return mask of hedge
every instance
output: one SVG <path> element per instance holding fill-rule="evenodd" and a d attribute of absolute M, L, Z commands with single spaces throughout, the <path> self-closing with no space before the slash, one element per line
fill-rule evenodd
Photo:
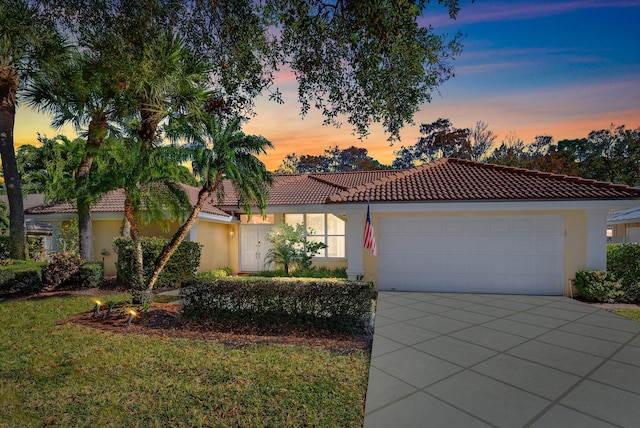
<path fill-rule="evenodd" d="M 220 322 L 232 321 L 266 326 L 277 324 L 284 324 L 300 327 L 311 327 L 331 330 L 354 331 L 362 331 L 368 327 L 371 315 L 372 284 L 356 281 L 289 278 L 232 277 L 215 279 L 201 278 L 190 282 L 182 292 L 186 302 L 183 309 L 183 316 L 193 318 L 202 318 Z"/>
<path fill-rule="evenodd" d="M 155 286 L 156 288 L 169 287 L 180 287 L 194 278 L 200 263 L 202 245 L 194 242 L 183 241 L 176 250 L 165 266 Z M 133 246 L 131 238 L 115 238 L 113 245 L 118 257 L 116 264 L 118 283 L 125 285 L 132 285 L 133 271 Z M 152 274 L 154 261 L 168 241 L 164 238 L 154 237 L 142 239 L 144 277 L 147 278 Z"/>
<path fill-rule="evenodd" d="M 11 264 L 0 266 L 0 293 L 33 294 L 40 292 L 44 286 L 42 278 L 42 269 L 45 264 L 40 262 L 20 261 L 12 261 Z"/>
<path fill-rule="evenodd" d="M 640 281 L 640 244 L 636 243 L 624 243 L 622 244 L 611 244 L 607 245 L 607 270 L 617 278 L 619 278 L 626 287 L 630 286 Z"/>

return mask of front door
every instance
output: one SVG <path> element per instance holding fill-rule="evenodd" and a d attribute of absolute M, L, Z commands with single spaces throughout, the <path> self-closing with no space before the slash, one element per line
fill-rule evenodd
<path fill-rule="evenodd" d="M 271 244 L 266 239 L 268 233 L 273 225 L 261 224 L 244 224 L 240 226 L 240 257 L 241 255 L 240 266 L 242 272 L 254 272 L 273 269 L 273 264 L 265 264 L 265 258 L 267 251 L 271 248 Z"/>

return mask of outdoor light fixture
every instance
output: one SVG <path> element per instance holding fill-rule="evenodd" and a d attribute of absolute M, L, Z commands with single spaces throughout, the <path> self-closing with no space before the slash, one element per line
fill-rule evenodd
<path fill-rule="evenodd" d="M 232 239 L 232 241 L 235 237 L 235 232 L 232 228 L 229 232 L 230 239 Z"/>
<path fill-rule="evenodd" d="M 133 319 L 137 314 L 134 310 L 129 310 L 129 315 L 127 323 L 127 326 L 130 326 Z"/>

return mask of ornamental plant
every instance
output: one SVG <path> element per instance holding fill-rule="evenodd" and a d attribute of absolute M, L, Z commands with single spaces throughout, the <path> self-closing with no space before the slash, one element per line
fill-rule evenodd
<path fill-rule="evenodd" d="M 286 223 L 282 223 L 272 228 L 266 239 L 273 245 L 267 252 L 265 258 L 265 264 L 273 263 L 283 268 L 285 275 L 289 276 L 290 272 L 290 268 L 301 269 L 306 269 L 310 268 L 313 256 L 317 255 L 322 249 L 327 248 L 326 244 L 322 242 L 312 241 L 308 240 L 303 224 L 296 224 L 295 227 Z"/>

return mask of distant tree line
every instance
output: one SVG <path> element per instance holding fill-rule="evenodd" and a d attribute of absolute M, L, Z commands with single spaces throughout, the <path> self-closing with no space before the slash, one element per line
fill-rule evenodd
<path fill-rule="evenodd" d="M 635 186 L 640 186 L 640 127 L 628 130 L 625 125 L 612 125 L 607 129 L 591 131 L 586 138 L 560 140 L 556 143 L 553 137 L 546 135 L 536 136 L 533 142 L 526 143 L 513 132 L 509 133 L 496 145 L 497 136 L 484 121 L 478 121 L 473 128 L 456 128 L 449 119 L 440 118 L 434 122 L 420 125 L 420 136 L 414 145 L 404 146 L 394 152 L 396 156 L 391 165 L 384 165 L 369 156 L 367 149 L 353 146 L 341 151 L 337 146 L 329 148 L 321 155 L 287 155 L 276 173 L 309 173 L 410 168 L 443 158 L 458 158 L 560 174 L 575 175 L 591 179 Z"/>

